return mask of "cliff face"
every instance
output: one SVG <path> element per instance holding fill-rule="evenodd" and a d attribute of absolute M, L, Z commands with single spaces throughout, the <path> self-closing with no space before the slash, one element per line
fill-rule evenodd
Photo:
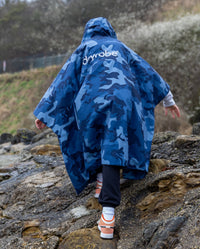
<path fill-rule="evenodd" d="M 95 184 L 90 185 L 77 197 L 66 172 L 56 137 L 48 130 L 32 138 L 32 144 L 27 145 L 23 143 L 13 144 L 5 143 L 0 146 L 0 249 L 30 248 L 59 249 L 66 248 L 70 249 L 79 248 L 119 248 L 123 249 L 136 248 L 144 249 L 153 248 L 199 248 L 200 242 L 200 231 L 199 227 L 200 217 L 200 198 L 199 194 L 200 188 L 200 137 L 198 133 L 198 129 L 194 130 L 196 135 L 185 136 L 174 132 L 157 133 L 154 137 L 152 148 L 150 172 L 145 179 L 138 181 L 128 181 L 121 186 L 122 199 L 121 204 L 116 210 L 116 219 L 115 238 L 110 241 L 100 239 L 96 223 L 101 213 L 101 207 L 93 197 Z"/>

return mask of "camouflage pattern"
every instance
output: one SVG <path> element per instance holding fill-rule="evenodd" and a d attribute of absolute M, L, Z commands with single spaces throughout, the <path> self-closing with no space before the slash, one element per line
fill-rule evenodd
<path fill-rule="evenodd" d="M 104 18 L 97 18 L 89 21 L 86 26 L 82 41 L 80 45 L 65 64 L 41 100 L 34 112 L 35 116 L 43 122 L 55 132 L 58 136 L 61 148 L 68 173 L 75 188 L 78 194 L 82 191 L 87 184 L 95 179 L 97 170 L 103 165 L 115 165 L 123 167 L 123 173 L 125 178 L 130 179 L 139 179 L 144 178 L 148 170 L 150 155 L 151 145 L 154 132 L 154 107 L 169 93 L 169 86 L 148 63 L 116 38 L 116 34 L 108 21 Z"/>

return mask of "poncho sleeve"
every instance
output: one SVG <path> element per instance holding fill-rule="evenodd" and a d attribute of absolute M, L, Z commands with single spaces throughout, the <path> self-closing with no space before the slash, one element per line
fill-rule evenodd
<path fill-rule="evenodd" d="M 51 85 L 42 98 L 38 105 L 34 111 L 34 115 L 40 120 L 47 126 L 53 130 L 60 137 L 64 127 L 72 125 L 74 118 L 73 101 L 75 97 L 79 87 L 80 58 L 80 54 L 76 50 L 64 65 Z"/>
<path fill-rule="evenodd" d="M 140 90 L 142 101 L 145 107 L 149 110 L 150 106 L 154 108 L 158 103 L 164 99 L 164 98 L 168 93 L 170 89 L 169 85 L 166 82 L 150 64 L 137 54 L 131 50 L 129 50 L 131 54 L 130 58 L 131 58 L 130 64 L 133 72 L 137 80 Z"/>

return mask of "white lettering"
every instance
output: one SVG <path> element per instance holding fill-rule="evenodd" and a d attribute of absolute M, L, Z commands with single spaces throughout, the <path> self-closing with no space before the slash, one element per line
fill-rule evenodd
<path fill-rule="evenodd" d="M 86 55 L 83 60 L 83 65 L 86 65 L 88 63 L 88 59 Z"/>
<path fill-rule="evenodd" d="M 103 52 L 102 52 L 98 54 L 100 58 L 101 57 L 105 57 L 105 53 Z"/>
<path fill-rule="evenodd" d="M 118 51 L 113 51 L 112 54 L 112 56 L 118 56 Z"/>
<path fill-rule="evenodd" d="M 92 57 L 92 61 L 93 61 L 95 57 L 96 59 L 98 55 L 97 54 L 93 54 Z"/>
<path fill-rule="evenodd" d="M 118 55 L 118 51 L 113 51 L 109 52 L 105 50 L 105 51 L 88 56 L 90 57 L 85 56 L 83 60 L 83 65 L 86 65 L 90 62 L 88 61 L 93 61 L 93 60 L 98 58 L 99 57 L 103 58 L 104 57 L 108 57 L 112 56 L 117 57 Z"/>

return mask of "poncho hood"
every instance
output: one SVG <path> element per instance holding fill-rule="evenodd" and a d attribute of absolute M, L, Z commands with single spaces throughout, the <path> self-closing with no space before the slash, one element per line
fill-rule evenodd
<path fill-rule="evenodd" d="M 95 36 L 109 37 L 113 38 L 117 38 L 116 34 L 110 23 L 108 22 L 106 18 L 100 17 L 96 18 L 95 18 L 88 21 L 85 27 L 85 30 L 83 35 L 82 42 L 84 42 L 91 39 Z"/>

